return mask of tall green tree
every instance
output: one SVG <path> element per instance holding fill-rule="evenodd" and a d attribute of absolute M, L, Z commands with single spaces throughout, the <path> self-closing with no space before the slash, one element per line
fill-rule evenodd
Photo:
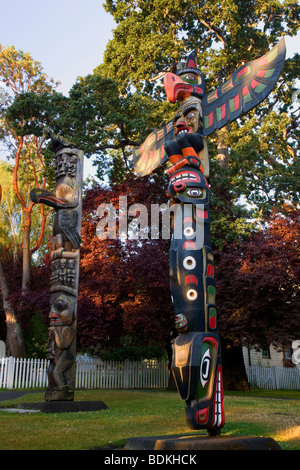
<path fill-rule="evenodd" d="M 211 91 L 226 81 L 234 71 L 246 62 L 264 55 L 283 36 L 294 36 L 299 29 L 300 19 L 300 9 L 297 0 L 226 0 L 222 2 L 215 0 L 206 1 L 182 0 L 144 1 L 106 0 L 105 9 L 112 14 L 117 24 L 113 39 L 108 43 L 104 57 L 104 62 L 97 70 L 105 76 L 115 77 L 121 85 L 120 89 L 135 89 L 142 93 L 151 91 L 153 99 L 162 93 L 160 78 L 168 71 L 174 71 L 179 60 L 194 49 L 198 50 L 198 67 L 204 73 L 207 91 Z M 294 208 L 299 203 L 299 111 L 291 100 L 295 91 L 294 80 L 299 77 L 300 57 L 297 53 L 293 58 L 288 58 L 276 87 L 266 100 L 242 118 L 210 136 L 208 140 L 211 165 L 212 209 L 212 221 L 213 247 L 221 250 L 228 242 L 240 242 L 250 231 L 255 221 L 261 223 L 272 209 L 280 210 L 285 203 Z M 224 353 L 230 352 L 230 368 L 236 368 L 238 378 L 242 362 L 241 349 L 228 339 Z M 165 124 L 172 115 L 165 113 Z M 155 105 L 160 107 L 160 102 L 157 98 Z"/>
<path fill-rule="evenodd" d="M 5 91 L 2 96 L 0 111 L 0 138 L 2 146 L 6 149 L 8 158 L 12 161 L 12 187 L 15 199 L 21 209 L 18 229 L 22 236 L 22 253 L 23 257 L 22 268 L 22 289 L 24 293 L 30 289 L 30 275 L 32 254 L 40 247 L 45 229 L 48 212 L 44 209 L 43 205 L 40 206 L 39 229 L 36 233 L 36 238 L 32 240 L 32 216 L 34 205 L 30 200 L 29 193 L 32 187 L 38 187 L 45 188 L 47 181 L 44 169 L 44 163 L 39 146 L 39 138 L 26 130 L 35 117 L 20 118 L 18 122 L 19 128 L 18 132 L 9 117 L 9 109 L 18 97 L 26 93 L 32 93 L 37 96 L 44 93 L 51 94 L 55 84 L 43 71 L 41 64 L 32 59 L 29 53 L 16 50 L 14 46 L 6 47 L 0 46 L 0 79 L 5 85 Z M 0 269 L 0 286 L 4 305 L 10 350 L 13 356 L 23 356 L 25 352 L 24 341 L 21 334 L 15 334 L 16 329 L 20 329 L 17 316 L 11 313 L 11 309 L 8 300 L 9 293 L 17 287 L 8 285 L 4 270 Z M 5 243 L 1 248 L 6 249 Z M 2 206 L 4 211 L 6 206 Z"/>
<path fill-rule="evenodd" d="M 198 66 L 204 74 L 208 92 L 224 82 L 243 63 L 263 55 L 283 36 L 294 36 L 299 29 L 300 8 L 296 0 L 261 0 L 189 1 L 185 0 L 137 1 L 107 0 L 104 7 L 114 18 L 117 24 L 113 39 L 108 43 L 104 57 L 104 63 L 97 69 L 105 76 L 115 77 L 127 90 L 134 85 L 137 89 L 153 93 L 151 97 L 156 97 L 161 88 L 160 77 L 167 71 L 174 71 L 179 60 L 194 48 L 198 50 Z M 293 58 L 287 58 L 283 72 L 272 94 L 259 106 L 242 119 L 219 131 L 209 138 L 210 157 L 212 162 L 212 173 L 211 180 L 218 216 L 213 222 L 213 229 L 219 241 L 221 232 L 229 240 L 240 235 L 247 228 L 246 218 L 250 216 L 241 206 L 241 196 L 256 209 L 251 216 L 258 218 L 275 205 L 279 207 L 287 198 L 292 205 L 298 202 L 297 180 L 299 173 L 297 157 L 299 150 L 299 112 L 292 103 L 292 96 L 295 90 L 294 81 L 299 75 L 300 58 L 297 53 Z M 166 121 L 170 118 L 170 114 L 165 114 Z M 159 101 L 155 101 L 156 106 L 160 106 Z"/>

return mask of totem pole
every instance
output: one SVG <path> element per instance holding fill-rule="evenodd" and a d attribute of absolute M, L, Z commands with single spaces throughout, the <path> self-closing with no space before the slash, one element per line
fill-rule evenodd
<path fill-rule="evenodd" d="M 50 323 L 47 348 L 49 362 L 48 375 L 48 386 L 45 396 L 45 401 L 69 401 L 74 399 L 77 319 L 77 306 L 79 265 L 82 198 L 83 164 L 83 152 L 75 148 L 71 143 L 49 132 L 44 136 L 51 138 L 51 148 L 55 153 L 55 179 L 56 183 L 54 193 L 39 189 L 33 189 L 30 194 L 31 200 L 36 203 L 42 203 L 54 208 L 52 249 L 51 253 L 50 304 Z"/>
<path fill-rule="evenodd" d="M 210 93 L 206 94 L 203 74 L 196 67 L 196 50 L 188 56 L 185 67 L 179 66 L 176 73 L 165 73 L 164 86 L 169 102 L 180 104 L 174 117 L 164 128 L 150 134 L 142 146 L 134 151 L 133 158 L 136 173 L 140 176 L 148 175 L 155 169 L 169 160 L 171 166 L 165 171 L 169 177 L 168 195 L 170 199 L 170 209 L 174 206 L 173 227 L 169 257 L 171 292 L 175 315 L 175 325 L 178 332 L 173 349 L 172 370 L 180 397 L 185 401 L 186 420 L 189 427 L 193 429 L 206 429 L 210 435 L 218 435 L 224 424 L 223 384 L 220 340 L 217 327 L 216 288 L 214 277 L 214 263 L 210 233 L 210 206 L 209 164 L 206 137 L 247 112 L 266 98 L 278 80 L 285 58 L 285 42 L 283 38 L 269 53 L 240 67 L 225 83 Z M 178 224 L 181 224 L 182 236 L 178 238 Z M 176 230 L 177 223 L 177 237 L 173 237 Z"/>

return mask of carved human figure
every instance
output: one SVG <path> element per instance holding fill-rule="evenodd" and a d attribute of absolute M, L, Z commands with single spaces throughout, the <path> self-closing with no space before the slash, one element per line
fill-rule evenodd
<path fill-rule="evenodd" d="M 50 323 L 48 341 L 48 357 L 50 361 L 50 365 L 48 371 L 48 390 L 51 391 L 68 391 L 74 387 L 74 375 L 71 369 L 75 367 L 76 343 L 76 328 L 77 324 L 76 313 L 76 297 L 63 293 L 54 293 L 51 297 Z"/>

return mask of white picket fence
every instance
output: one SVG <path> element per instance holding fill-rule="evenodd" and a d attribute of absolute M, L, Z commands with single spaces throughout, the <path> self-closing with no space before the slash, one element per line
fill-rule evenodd
<path fill-rule="evenodd" d="M 87 359 L 76 361 L 76 376 L 75 389 L 136 389 L 167 388 L 169 376 L 168 364 L 164 362 L 158 362 L 153 360 L 136 362 L 124 361 L 125 362 L 104 361 L 93 359 Z M 43 388 L 47 387 L 48 383 L 47 368 L 50 361 L 43 359 L 22 359 L 10 357 L 0 359 L 0 388 L 13 389 Z"/>
<path fill-rule="evenodd" d="M 149 361 L 132 362 L 128 361 L 121 362 L 109 361 L 103 361 L 96 359 L 76 360 L 76 376 L 75 389 L 141 389 L 164 388 L 168 387 L 169 373 L 167 362 Z M 15 389 L 46 388 L 48 383 L 47 368 L 50 361 L 43 359 L 21 359 L 9 357 L 0 359 L 0 388 Z M 291 389 L 300 390 L 300 368 L 268 367 L 255 365 L 250 367 L 246 365 L 246 371 L 251 388 L 266 389 Z"/>
<path fill-rule="evenodd" d="M 268 367 L 261 366 L 257 365 L 251 366 L 246 366 L 246 371 L 249 383 L 251 388 L 264 389 L 274 390 L 279 389 L 289 389 L 300 390 L 300 368 L 289 368 L 276 366 Z"/>

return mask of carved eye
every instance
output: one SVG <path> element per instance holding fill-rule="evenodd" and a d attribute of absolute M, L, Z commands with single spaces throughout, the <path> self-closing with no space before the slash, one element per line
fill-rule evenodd
<path fill-rule="evenodd" d="M 194 197 L 200 197 L 203 193 L 203 191 L 201 189 L 197 188 L 190 188 L 192 189 L 188 189 L 186 192 L 189 196 Z"/>
<path fill-rule="evenodd" d="M 188 299 L 192 301 L 196 300 L 198 296 L 198 294 L 196 290 L 194 289 L 189 289 L 186 294 Z"/>
<path fill-rule="evenodd" d="M 58 300 L 56 304 L 56 306 L 57 310 L 62 311 L 67 307 L 67 303 L 66 302 L 62 300 Z"/>
<path fill-rule="evenodd" d="M 189 119 L 193 118 L 196 114 L 196 112 L 195 111 L 191 111 L 185 116 L 188 120 Z"/>
<path fill-rule="evenodd" d="M 198 83 L 198 78 L 196 74 L 192 73 L 187 73 L 181 76 L 182 80 L 183 80 L 189 83 L 196 84 Z"/>
<path fill-rule="evenodd" d="M 203 389 L 204 388 L 209 378 L 211 363 L 211 359 L 210 352 L 211 351 L 207 350 L 204 355 L 201 362 L 200 369 L 200 378 Z"/>
<path fill-rule="evenodd" d="M 194 231 L 192 227 L 186 227 L 183 232 L 186 237 L 188 237 L 194 235 Z"/>

